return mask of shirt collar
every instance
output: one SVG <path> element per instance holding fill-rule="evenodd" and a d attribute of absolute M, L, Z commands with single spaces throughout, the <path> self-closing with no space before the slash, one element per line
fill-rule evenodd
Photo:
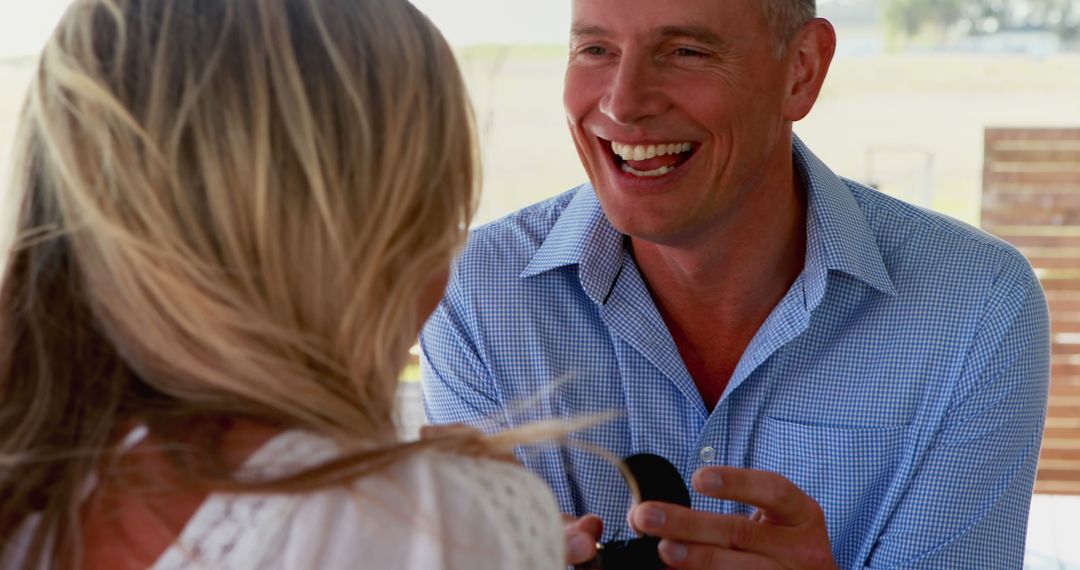
<path fill-rule="evenodd" d="M 865 213 L 845 180 L 839 177 L 808 149 L 799 137 L 794 137 L 793 146 L 794 165 L 800 174 L 808 196 L 807 233 L 807 250 L 804 272 L 807 308 L 814 309 L 823 296 L 828 271 L 836 271 L 844 273 L 887 295 L 896 295 L 897 291 L 888 273 L 874 234 Z"/>
<path fill-rule="evenodd" d="M 793 137 L 794 164 L 801 175 L 808 192 L 807 251 L 804 273 L 804 286 L 807 308 L 814 309 L 824 295 L 828 270 L 843 272 L 886 294 L 897 294 L 864 213 L 847 184 L 814 155 L 798 137 Z M 520 276 L 527 278 L 561 267 L 577 265 L 582 287 L 591 300 L 599 304 L 604 303 L 619 273 L 624 252 L 623 236 L 605 217 L 591 185 L 585 184 L 577 189 L 573 197 Z"/>
<path fill-rule="evenodd" d="M 604 215 L 591 184 L 585 184 L 577 188 L 574 195 L 520 277 L 527 278 L 564 266 L 577 265 L 582 287 L 591 300 L 599 305 L 605 303 L 622 265 L 622 257 L 624 253 L 623 234 L 613 227 Z"/>

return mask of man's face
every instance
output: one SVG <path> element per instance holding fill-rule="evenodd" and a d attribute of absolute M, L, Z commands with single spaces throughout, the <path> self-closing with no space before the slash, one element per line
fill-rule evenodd
<path fill-rule="evenodd" d="M 564 101 L 575 145 L 607 216 L 621 232 L 656 243 L 674 243 L 693 239 L 734 218 L 735 212 L 774 176 L 773 167 L 791 149 L 783 138 L 793 118 L 785 116 L 785 98 L 790 86 L 790 56 L 777 60 L 773 38 L 758 0 L 573 0 L 571 49 L 565 84 Z"/>

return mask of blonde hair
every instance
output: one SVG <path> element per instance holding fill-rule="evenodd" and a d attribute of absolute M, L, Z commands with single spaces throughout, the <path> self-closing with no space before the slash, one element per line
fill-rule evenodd
<path fill-rule="evenodd" d="M 132 417 L 148 424 L 159 440 L 176 440 L 195 424 L 214 436 L 217 418 L 248 417 L 283 427 L 308 427 L 345 441 L 372 440 L 387 444 L 287 486 L 298 488 L 358 476 L 427 447 L 469 449 L 483 444 L 468 436 L 406 446 L 394 444 L 393 398 L 396 382 L 423 315 L 416 314 L 419 292 L 442 272 L 463 242 L 475 203 L 477 170 L 473 125 L 463 84 L 451 51 L 433 25 L 405 0 L 75 0 L 43 52 L 21 124 L 19 241 L 8 260 L 0 301 L 0 553 L 31 511 L 44 516 L 31 551 L 48 560 L 48 533 L 54 533 L 61 560 L 78 560 L 78 487 L 108 454 L 109 440 Z M 196 465 L 195 474 L 212 475 L 210 468 Z"/>

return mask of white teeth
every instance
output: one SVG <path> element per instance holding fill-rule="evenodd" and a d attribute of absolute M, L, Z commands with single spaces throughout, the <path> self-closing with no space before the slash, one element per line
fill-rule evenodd
<path fill-rule="evenodd" d="M 632 160 L 639 161 L 654 158 L 658 156 L 673 155 L 688 152 L 693 149 L 693 144 L 688 142 L 654 145 L 632 145 L 613 142 L 611 144 L 612 151 L 624 160 Z"/>
<path fill-rule="evenodd" d="M 623 163 L 621 166 L 622 171 L 633 175 L 637 177 L 659 177 L 673 172 L 676 169 L 672 167 L 663 167 L 649 171 L 640 171 L 630 167 L 628 163 Z"/>

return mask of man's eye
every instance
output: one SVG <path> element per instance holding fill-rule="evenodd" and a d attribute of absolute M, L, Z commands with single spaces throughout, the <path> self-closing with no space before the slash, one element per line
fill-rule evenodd
<path fill-rule="evenodd" d="M 585 46 L 579 50 L 579 53 L 585 55 L 592 55 L 596 56 L 600 55 L 604 55 L 608 52 L 604 47 L 600 46 Z"/>
<path fill-rule="evenodd" d="M 672 53 L 677 56 L 686 57 L 705 57 L 707 54 L 704 52 L 700 51 L 690 48 L 676 48 Z"/>

